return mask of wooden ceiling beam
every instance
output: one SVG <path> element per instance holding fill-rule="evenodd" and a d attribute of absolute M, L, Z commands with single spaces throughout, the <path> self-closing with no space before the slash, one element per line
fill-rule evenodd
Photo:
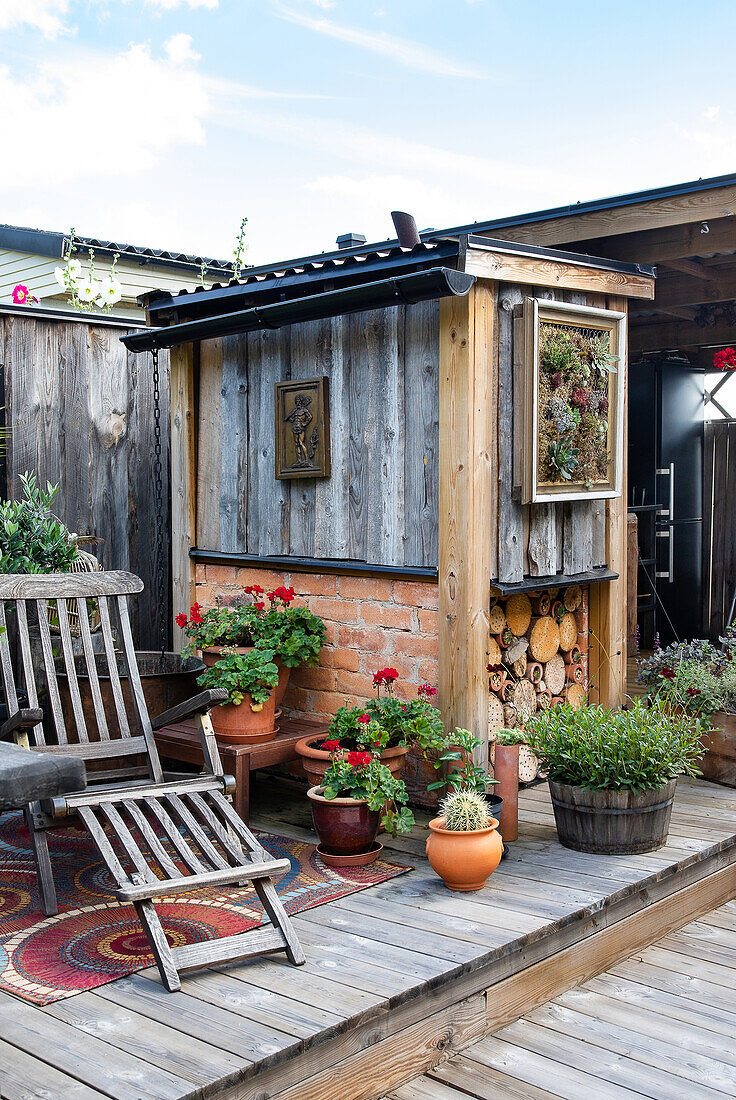
<path fill-rule="evenodd" d="M 626 206 L 615 206 L 608 209 L 570 215 L 488 231 L 495 237 L 543 246 L 557 246 L 592 238 L 613 236 L 681 224 L 733 216 L 736 212 L 736 185 L 729 184 L 715 189 L 654 199 Z"/>
<path fill-rule="evenodd" d="M 681 258 L 683 259 L 671 259 L 667 261 L 661 261 L 667 268 L 707 281 L 711 281 L 714 277 L 714 270 L 703 264 L 689 259 Z"/>
<path fill-rule="evenodd" d="M 628 262 L 655 263 L 666 264 L 668 260 L 725 252 L 736 252 L 736 218 L 728 217 L 708 220 L 708 234 L 702 233 L 702 222 L 696 222 L 580 241 L 574 247 L 593 255 L 599 255 Z"/>
<path fill-rule="evenodd" d="M 655 285 L 654 309 L 667 309 L 674 307 L 714 303 L 736 299 L 736 267 L 725 270 L 713 271 L 708 282 L 685 275 L 679 275 L 669 278 L 659 278 Z"/>
<path fill-rule="evenodd" d="M 632 320 L 629 329 L 629 346 L 631 354 L 644 351 L 675 350 L 732 345 L 736 342 L 736 326 L 725 321 L 713 326 L 702 327 L 686 320 L 658 323 L 645 320 L 636 322 Z"/>

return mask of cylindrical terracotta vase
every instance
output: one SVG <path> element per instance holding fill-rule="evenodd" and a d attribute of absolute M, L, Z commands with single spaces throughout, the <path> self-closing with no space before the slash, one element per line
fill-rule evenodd
<path fill-rule="evenodd" d="M 508 843 L 517 839 L 518 835 L 518 798 L 519 776 L 519 745 L 503 745 L 495 742 L 493 772 L 497 782 L 493 791 L 504 800 L 499 821 L 499 830 L 504 841 Z"/>

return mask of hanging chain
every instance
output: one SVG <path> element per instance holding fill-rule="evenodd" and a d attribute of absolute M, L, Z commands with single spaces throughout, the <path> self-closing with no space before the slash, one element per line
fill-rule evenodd
<path fill-rule="evenodd" d="M 157 602 L 159 645 L 162 655 L 166 651 L 168 638 L 167 623 L 167 610 L 165 576 L 166 545 L 164 523 L 163 475 L 159 360 L 157 349 L 152 349 L 153 380 L 154 453 L 154 495 L 156 530 L 155 577 Z"/>

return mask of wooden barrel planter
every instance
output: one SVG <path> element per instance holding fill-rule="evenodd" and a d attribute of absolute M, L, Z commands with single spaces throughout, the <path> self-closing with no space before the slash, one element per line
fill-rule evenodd
<path fill-rule="evenodd" d="M 704 778 L 736 789 L 736 715 L 725 712 L 718 712 L 712 715 L 710 722 L 712 731 L 704 736 L 703 741 L 706 751 L 703 757 L 698 764 Z"/>
<path fill-rule="evenodd" d="M 672 780 L 659 789 L 642 792 L 620 791 L 595 791 L 550 780 L 549 785 L 559 840 L 563 846 L 578 851 L 597 854 L 640 854 L 658 849 L 666 843 L 677 780 Z"/>

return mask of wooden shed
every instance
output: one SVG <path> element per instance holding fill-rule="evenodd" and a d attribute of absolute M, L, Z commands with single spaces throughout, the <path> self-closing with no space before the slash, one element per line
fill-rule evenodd
<path fill-rule="evenodd" d="M 489 703 L 488 663 L 497 646 L 493 628 L 511 596 L 533 593 L 508 631 L 530 632 L 523 610 L 528 602 L 537 619 L 549 592 L 563 615 L 576 612 L 592 697 L 616 706 L 622 698 L 625 666 L 626 444 L 626 319 L 628 299 L 654 297 L 653 269 L 462 233 L 428 235 L 411 250 L 390 241 L 248 270 L 242 281 L 203 292 L 149 295 L 147 302 L 149 329 L 123 338 L 133 352 L 171 348 L 173 603 L 175 611 L 230 595 L 246 583 L 290 583 L 329 624 L 320 667 L 295 675 L 284 703 L 299 713 L 330 714 L 348 698 L 370 696 L 374 669 L 394 665 L 407 693 L 424 681 L 439 683 L 439 701 L 448 722 L 487 735 Z M 552 477 L 546 468 L 540 424 L 545 415 L 538 383 L 540 326 L 573 326 L 587 340 L 608 332 L 611 372 L 602 416 L 600 469 L 585 476 Z M 307 392 L 314 417 L 303 434 L 304 454 L 283 468 L 279 439 L 296 440 L 295 421 L 277 402 Z M 316 465 L 329 428 L 329 471 Z M 571 588 L 576 592 L 569 611 L 562 596 Z"/>

